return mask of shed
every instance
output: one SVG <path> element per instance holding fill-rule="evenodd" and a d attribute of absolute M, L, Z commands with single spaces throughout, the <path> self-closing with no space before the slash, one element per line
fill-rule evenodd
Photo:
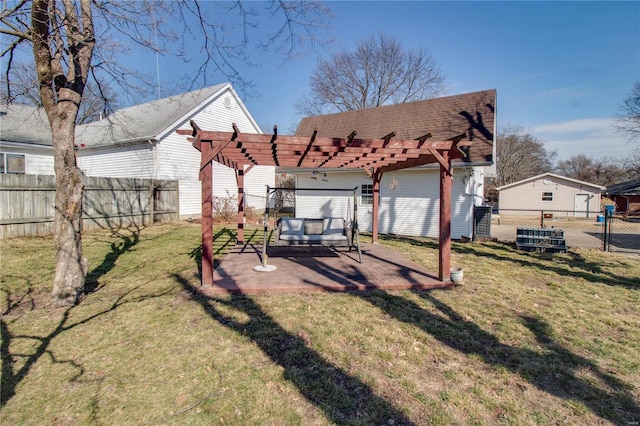
<path fill-rule="evenodd" d="M 545 173 L 496 188 L 499 193 L 499 209 L 500 215 L 521 215 L 531 211 L 548 211 L 555 216 L 568 216 L 582 218 L 592 218 L 601 212 L 601 194 L 605 189 L 605 187 L 550 173 Z"/>

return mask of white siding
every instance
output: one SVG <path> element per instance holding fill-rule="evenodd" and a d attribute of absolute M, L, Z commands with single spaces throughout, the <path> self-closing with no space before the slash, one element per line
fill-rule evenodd
<path fill-rule="evenodd" d="M 141 178 L 156 178 L 153 175 L 153 149 L 151 144 L 141 144 L 139 145 L 118 147 L 87 151 L 83 152 L 79 150 L 78 163 L 79 167 L 84 171 L 87 176 L 108 177 Z"/>
<path fill-rule="evenodd" d="M 54 175 L 54 162 L 52 154 L 53 153 L 47 154 L 26 153 L 25 158 L 25 174 L 44 175 Z"/>
<path fill-rule="evenodd" d="M 179 196 L 180 218 L 186 218 L 191 217 L 193 218 L 201 216 L 201 181 L 196 180 L 181 179 L 183 180 L 179 180 Z"/>
<path fill-rule="evenodd" d="M 246 205 L 261 210 L 265 209 L 266 201 L 266 186 L 275 187 L 275 167 L 269 166 L 253 167 L 245 176 L 245 201 Z"/>
<path fill-rule="evenodd" d="M 381 184 L 381 199 L 379 215 L 379 232 L 385 234 L 395 234 L 411 236 L 425 236 L 437 238 L 439 234 L 439 172 L 435 169 L 424 169 L 396 172 L 395 179 L 398 184 L 395 190 L 390 189 L 389 185 L 395 174 L 389 173 L 384 175 Z M 474 201 L 478 196 L 477 190 L 481 183 L 469 178 L 469 172 L 456 169 L 454 173 L 454 180 L 452 190 L 452 238 L 458 239 L 462 236 L 472 236 L 472 216 Z M 299 191 L 296 202 L 296 216 L 307 217 L 339 216 L 344 217 L 353 210 L 350 193 L 330 192 L 305 192 Z M 371 182 L 363 172 L 345 173 L 329 173 L 327 182 L 309 179 L 309 173 L 298 174 L 298 187 L 350 188 Z M 371 232 L 372 220 L 372 205 L 361 205 L 360 193 L 358 190 L 358 221 L 360 230 Z"/>

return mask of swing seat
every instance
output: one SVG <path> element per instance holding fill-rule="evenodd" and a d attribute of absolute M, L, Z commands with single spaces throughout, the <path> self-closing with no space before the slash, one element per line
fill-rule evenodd
<path fill-rule="evenodd" d="M 320 219 L 283 217 L 278 219 L 275 232 L 275 238 L 274 245 L 279 246 L 304 245 L 345 246 L 351 247 L 353 244 L 352 231 L 349 223 L 340 217 L 326 217 Z"/>

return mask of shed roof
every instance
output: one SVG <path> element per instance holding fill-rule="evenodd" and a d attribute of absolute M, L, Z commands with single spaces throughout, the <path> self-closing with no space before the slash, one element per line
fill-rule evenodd
<path fill-rule="evenodd" d="M 544 173 L 539 175 L 528 178 L 509 184 L 498 187 L 495 189 L 498 191 L 521 185 L 526 183 L 540 179 L 544 179 L 545 177 L 558 179 L 584 186 L 592 187 L 601 191 L 607 189 L 603 186 L 582 181 L 551 173 Z"/>
<path fill-rule="evenodd" d="M 474 142 L 470 146 L 462 148 L 467 156 L 458 160 L 468 163 L 488 165 L 493 163 L 493 149 L 495 138 L 496 89 L 482 91 L 385 106 L 361 110 L 307 117 L 302 119 L 294 136 L 310 137 L 316 129 L 318 137 L 345 137 L 355 130 L 359 138 L 368 139 L 379 139 L 393 131 L 397 139 L 411 140 L 430 133 L 433 140 L 444 140 L 461 133 L 466 133 L 465 141 Z"/>

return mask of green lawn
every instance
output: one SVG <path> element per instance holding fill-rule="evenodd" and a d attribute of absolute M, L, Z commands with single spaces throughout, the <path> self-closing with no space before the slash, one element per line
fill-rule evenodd
<path fill-rule="evenodd" d="M 200 227 L 195 224 L 173 223 L 113 235 L 105 231 L 85 234 L 84 251 L 91 263 L 87 297 L 78 306 L 68 309 L 51 307 L 49 295 L 54 268 L 51 238 L 22 238 L 1 241 L 1 312 L 2 402 L 1 425 L 172 424 L 206 425 L 215 424 L 443 424 L 514 424 L 633 425 L 640 421 L 640 258 L 584 249 L 556 255 L 521 253 L 506 245 L 491 243 L 453 244 L 453 264 L 465 269 L 465 283 L 450 290 L 292 294 L 204 297 L 197 294 Z M 437 246 L 432 239 L 382 238 L 383 243 L 437 272 Z M 216 250 L 218 257 L 234 243 L 234 231 L 217 228 Z M 259 230 L 247 229 L 246 234 L 260 240 Z"/>

